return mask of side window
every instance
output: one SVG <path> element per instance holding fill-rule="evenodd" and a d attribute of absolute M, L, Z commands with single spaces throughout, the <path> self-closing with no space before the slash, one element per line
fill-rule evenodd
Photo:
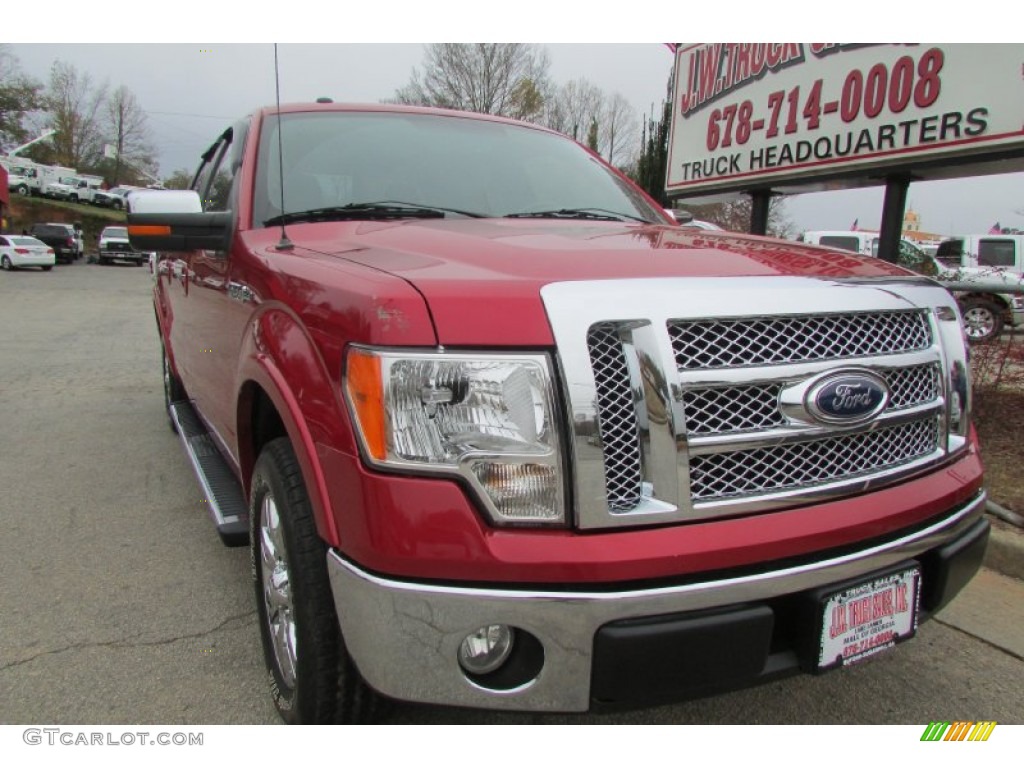
<path fill-rule="evenodd" d="M 1000 267 L 1013 267 L 1015 263 L 1015 243 L 1011 240 L 981 239 L 979 243 L 978 259 L 981 266 Z"/>
<path fill-rule="evenodd" d="M 230 131 L 222 137 L 204 153 L 202 163 L 196 175 L 191 188 L 200 195 L 204 211 L 217 210 L 212 207 L 211 191 L 212 183 L 216 176 L 217 171 L 225 152 L 230 146 Z"/>
<path fill-rule="evenodd" d="M 204 154 L 202 162 L 192 181 L 191 189 L 199 193 L 200 197 L 203 201 L 204 209 L 206 204 L 204 193 L 214 169 L 214 161 L 216 157 L 217 146 L 215 145 Z"/>
<path fill-rule="evenodd" d="M 943 265 L 954 267 L 960 267 L 963 244 L 963 240 L 959 239 L 943 241 L 939 246 L 936 253 L 936 257 Z"/>
<path fill-rule="evenodd" d="M 859 239 L 854 236 L 821 236 L 819 240 L 820 245 L 833 247 L 843 249 L 857 253 L 859 252 Z"/>
<path fill-rule="evenodd" d="M 234 200 L 234 182 L 236 173 L 241 163 L 241 156 L 244 143 L 244 128 L 234 127 L 225 132 L 220 138 L 204 155 L 204 161 L 197 175 L 192 187 L 201 196 L 204 211 L 226 211 L 232 208 Z"/>

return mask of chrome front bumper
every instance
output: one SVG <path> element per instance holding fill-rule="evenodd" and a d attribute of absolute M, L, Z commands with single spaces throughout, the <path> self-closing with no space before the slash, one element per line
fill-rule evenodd
<path fill-rule="evenodd" d="M 958 539 L 982 516 L 986 494 L 982 492 L 938 523 L 895 540 L 862 551 L 805 565 L 736 578 L 649 589 L 612 592 L 503 590 L 420 584 L 370 575 L 332 550 L 328 555 L 328 567 L 338 615 L 347 648 L 366 681 L 379 692 L 399 700 L 490 709 L 578 712 L 590 709 L 594 636 L 600 627 L 614 621 L 671 614 L 760 601 L 809 590 L 890 567 Z M 543 647 L 544 664 L 537 678 L 512 690 L 489 690 L 469 680 L 457 662 L 457 650 L 466 635 L 483 626 L 500 623 L 516 627 L 534 635 Z"/>

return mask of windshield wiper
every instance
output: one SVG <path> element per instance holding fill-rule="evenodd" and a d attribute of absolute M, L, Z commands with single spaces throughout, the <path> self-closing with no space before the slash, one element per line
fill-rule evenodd
<path fill-rule="evenodd" d="M 334 206 L 287 213 L 263 221 L 264 226 L 302 222 L 339 221 L 356 219 L 417 218 L 429 219 L 444 218 L 446 212 L 455 213 L 469 217 L 480 218 L 481 214 L 443 207 L 422 205 L 389 200 L 380 202 L 352 203 L 341 206 Z"/>
<path fill-rule="evenodd" d="M 613 211 L 606 209 L 589 207 L 587 208 L 566 208 L 542 211 L 530 211 L 506 214 L 505 218 L 542 218 L 565 219 L 579 219 L 609 221 L 621 221 L 630 220 L 650 223 L 647 219 L 629 214 Z"/>

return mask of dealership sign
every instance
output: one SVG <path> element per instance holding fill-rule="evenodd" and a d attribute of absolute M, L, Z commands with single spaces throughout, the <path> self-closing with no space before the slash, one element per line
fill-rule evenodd
<path fill-rule="evenodd" d="M 853 185 L 879 181 L 883 173 L 912 172 L 919 178 L 942 178 L 1024 169 L 1024 44 L 877 44 L 718 43 L 679 45 L 677 51 L 666 189 L 673 197 L 764 188 L 807 187 L 808 182 L 847 179 Z M 1013 162 L 985 166 L 1008 158 Z"/>

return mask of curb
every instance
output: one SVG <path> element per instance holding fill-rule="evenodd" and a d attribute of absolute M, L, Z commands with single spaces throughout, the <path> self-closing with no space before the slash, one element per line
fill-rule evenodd
<path fill-rule="evenodd" d="M 985 554 L 983 566 L 1014 578 L 1024 580 L 1024 530 L 1014 528 L 988 515 L 991 526 L 991 531 L 988 546 Z"/>

